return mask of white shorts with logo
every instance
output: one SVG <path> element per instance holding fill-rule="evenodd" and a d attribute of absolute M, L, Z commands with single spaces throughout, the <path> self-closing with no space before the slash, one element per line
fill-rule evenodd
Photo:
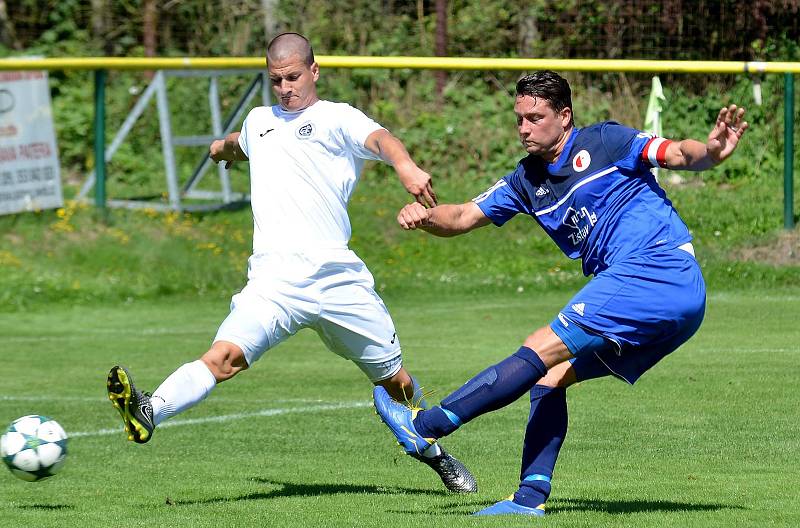
<path fill-rule="evenodd" d="M 402 367 L 400 344 L 391 318 L 385 305 L 374 289 L 374 279 L 364 263 L 349 248 L 321 250 L 317 252 L 260 254 L 250 257 L 248 264 L 248 283 L 242 291 L 232 297 L 230 313 L 221 325 L 214 340 L 232 342 L 242 349 L 248 365 L 252 365 L 268 350 L 303 328 L 313 328 L 332 352 L 357 364 L 373 382 L 391 377 Z"/>

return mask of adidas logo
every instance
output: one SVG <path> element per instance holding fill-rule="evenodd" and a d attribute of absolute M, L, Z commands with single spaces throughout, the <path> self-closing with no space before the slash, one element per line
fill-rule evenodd
<path fill-rule="evenodd" d="M 549 189 L 543 188 L 544 187 L 540 187 L 536 189 L 535 196 L 540 197 L 545 195 L 549 193 Z"/>
<path fill-rule="evenodd" d="M 577 313 L 581 316 L 584 316 L 585 304 L 586 303 L 577 303 L 571 305 L 571 308 Z"/>

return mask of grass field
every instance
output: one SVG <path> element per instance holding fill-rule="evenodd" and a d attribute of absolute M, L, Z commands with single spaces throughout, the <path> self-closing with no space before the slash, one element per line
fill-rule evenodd
<path fill-rule="evenodd" d="M 179 302 L 174 299 L 77 308 L 57 304 L 52 310 L 2 314 L 0 326 L 4 350 L 0 381 L 0 424 L 31 412 L 53 416 L 71 433 L 68 462 L 60 475 L 40 483 L 23 483 L 7 472 L 0 473 L 0 527 L 130 526 L 343 526 L 565 526 L 708 527 L 800 525 L 800 449 L 797 360 L 800 354 L 799 291 L 710 295 L 705 325 L 687 345 L 666 359 L 632 388 L 608 378 L 570 388 L 570 430 L 556 471 L 548 518 L 471 518 L 469 514 L 511 493 L 516 488 L 522 433 L 527 415 L 527 399 L 468 424 L 443 443 L 477 475 L 480 492 L 469 496 L 448 495 L 430 470 L 403 455 L 370 408 L 370 386 L 355 367 L 326 351 L 313 332 L 305 331 L 267 354 L 252 370 L 217 388 L 206 402 L 165 424 L 146 446 L 126 442 L 115 412 L 105 397 L 105 373 L 117 361 L 129 367 L 141 388 L 152 389 L 176 367 L 203 352 L 227 309 L 226 301 Z M 547 322 L 569 295 L 528 293 L 516 296 L 397 299 L 388 301 L 404 346 L 407 367 L 441 398 L 477 371 L 513 352 L 528 332 Z"/>

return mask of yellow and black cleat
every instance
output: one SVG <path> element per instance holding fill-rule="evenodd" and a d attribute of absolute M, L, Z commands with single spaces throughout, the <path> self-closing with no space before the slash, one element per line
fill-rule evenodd
<path fill-rule="evenodd" d="M 152 405 L 149 394 L 144 393 L 136 389 L 130 374 L 124 367 L 116 366 L 110 370 L 107 380 L 107 389 L 109 398 L 114 406 L 121 415 L 128 440 L 138 443 L 146 443 L 151 438 L 154 428 Z"/>

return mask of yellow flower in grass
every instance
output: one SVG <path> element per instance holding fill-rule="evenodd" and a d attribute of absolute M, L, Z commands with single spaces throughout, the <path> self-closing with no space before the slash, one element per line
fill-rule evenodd
<path fill-rule="evenodd" d="M 70 222 L 80 205 L 76 200 L 69 200 L 65 203 L 65 207 L 56 210 L 56 215 L 59 219 L 51 225 L 51 229 L 57 232 L 72 232 L 76 229 Z"/>
<path fill-rule="evenodd" d="M 118 241 L 123 245 L 127 245 L 130 241 L 130 236 L 119 228 L 114 228 L 112 227 L 107 229 L 108 234 L 112 237 Z"/>
<path fill-rule="evenodd" d="M 207 243 L 203 243 L 196 245 L 197 249 L 204 250 L 208 251 L 215 255 L 221 255 L 223 252 L 223 248 L 212 242 Z"/>
<path fill-rule="evenodd" d="M 21 267 L 21 262 L 18 257 L 9 251 L 5 250 L 0 250 L 0 266 L 13 267 L 17 268 Z"/>

